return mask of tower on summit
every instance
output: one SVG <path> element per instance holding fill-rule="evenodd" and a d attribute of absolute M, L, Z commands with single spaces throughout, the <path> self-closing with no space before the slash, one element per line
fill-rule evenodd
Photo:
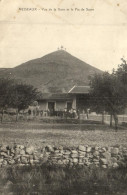
<path fill-rule="evenodd" d="M 58 50 L 62 50 L 66 51 L 66 47 L 65 49 L 61 44 L 61 46 L 56 49 Z"/>

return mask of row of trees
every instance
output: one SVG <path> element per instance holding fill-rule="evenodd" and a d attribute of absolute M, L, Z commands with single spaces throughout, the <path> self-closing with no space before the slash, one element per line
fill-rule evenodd
<path fill-rule="evenodd" d="M 35 100 L 37 100 L 40 95 L 40 93 L 37 89 L 30 85 L 19 83 L 18 83 L 14 80 L 7 79 L 3 78 L 1 78 L 0 81 L 0 110 L 2 114 L 1 121 L 2 123 L 4 110 L 6 110 L 8 108 L 15 108 L 17 111 L 17 116 L 20 111 L 28 108 L 28 106 L 32 104 Z"/>
<path fill-rule="evenodd" d="M 118 117 L 117 115 L 123 111 L 127 105 L 127 66 L 126 59 L 125 61 L 122 57 L 122 61 L 121 65 L 118 66 L 117 70 L 113 70 L 111 74 L 107 73 L 109 72 L 104 72 L 104 73 L 100 75 L 96 75 L 92 78 L 91 79 L 91 84 L 90 82 L 91 88 L 90 94 L 91 98 L 90 105 L 93 107 L 91 108 L 97 111 L 102 113 L 105 111 L 109 113 L 111 117 L 110 118 L 110 124 L 112 127 L 112 116 L 114 117 L 115 125 L 116 130 L 118 127 Z"/>

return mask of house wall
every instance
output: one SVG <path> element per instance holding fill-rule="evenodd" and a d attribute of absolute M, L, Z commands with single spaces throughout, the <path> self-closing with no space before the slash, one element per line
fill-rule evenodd
<path fill-rule="evenodd" d="M 64 110 L 67 106 L 67 102 L 69 101 L 63 100 L 42 100 L 38 102 L 40 103 L 39 104 L 40 110 L 48 110 L 48 102 L 55 102 L 55 110 L 58 111 L 64 111 Z M 75 110 L 76 106 L 76 96 L 74 100 L 70 100 L 71 103 L 72 101 L 72 106 Z"/>
<path fill-rule="evenodd" d="M 76 110 L 76 106 L 77 102 L 76 100 L 76 96 L 77 95 L 73 96 L 73 99 L 72 108 Z"/>

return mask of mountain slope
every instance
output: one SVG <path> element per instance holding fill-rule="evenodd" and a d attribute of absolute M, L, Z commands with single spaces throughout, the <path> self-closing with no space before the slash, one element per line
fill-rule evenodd
<path fill-rule="evenodd" d="M 59 50 L 49 54 L 37 59 L 31 60 L 16 67 L 15 68 L 3 70 L 2 73 L 0 70 L 0 77 L 3 76 L 18 79 L 28 84 L 31 84 L 36 87 L 43 92 L 47 93 L 48 92 L 66 92 L 72 87 L 75 85 L 88 85 L 89 83 L 89 76 L 95 74 L 95 73 L 99 73 L 103 72 L 99 70 L 73 56 L 67 52 L 63 50 Z"/>

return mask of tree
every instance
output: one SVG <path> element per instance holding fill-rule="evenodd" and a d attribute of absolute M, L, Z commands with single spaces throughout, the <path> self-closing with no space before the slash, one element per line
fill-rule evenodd
<path fill-rule="evenodd" d="M 123 62 L 118 68 L 115 72 L 115 69 L 110 75 L 108 72 L 104 72 L 104 73 L 100 75 L 96 75 L 92 78 L 91 79 L 91 90 L 90 92 L 92 100 L 92 107 L 96 108 L 101 111 L 107 111 L 110 115 L 114 117 L 115 125 L 115 129 L 119 128 L 118 127 L 118 116 L 117 116 L 120 112 L 124 110 L 124 109 L 127 104 L 127 76 L 127 65 L 125 62 L 127 61 L 123 61 Z M 110 124 L 112 123 L 111 121 Z"/>
<path fill-rule="evenodd" d="M 11 91 L 11 105 L 12 107 L 17 109 L 17 120 L 18 118 L 18 113 L 22 110 L 27 109 L 29 105 L 30 105 L 39 98 L 40 94 L 40 92 L 35 88 L 31 85 L 23 84 L 15 84 L 11 89 L 12 93 Z"/>
<path fill-rule="evenodd" d="M 2 114 L 1 119 L 1 123 L 3 120 L 4 110 L 8 108 L 9 107 L 10 107 L 12 101 L 11 100 L 10 93 L 11 95 L 11 88 L 14 82 L 14 80 L 7 79 L 1 78 L 0 79 L 0 106 L 1 116 Z"/>
<path fill-rule="evenodd" d="M 4 110 L 6 110 L 8 108 L 13 108 L 17 109 L 17 117 L 20 110 L 24 110 L 24 109 L 28 108 L 28 106 L 32 104 L 35 100 L 37 100 L 40 95 L 41 95 L 39 91 L 37 89 L 30 85 L 25 84 L 17 83 L 17 81 L 10 79 L 0 78 L 0 105 L 1 119 L 1 123 L 3 120 Z"/>

